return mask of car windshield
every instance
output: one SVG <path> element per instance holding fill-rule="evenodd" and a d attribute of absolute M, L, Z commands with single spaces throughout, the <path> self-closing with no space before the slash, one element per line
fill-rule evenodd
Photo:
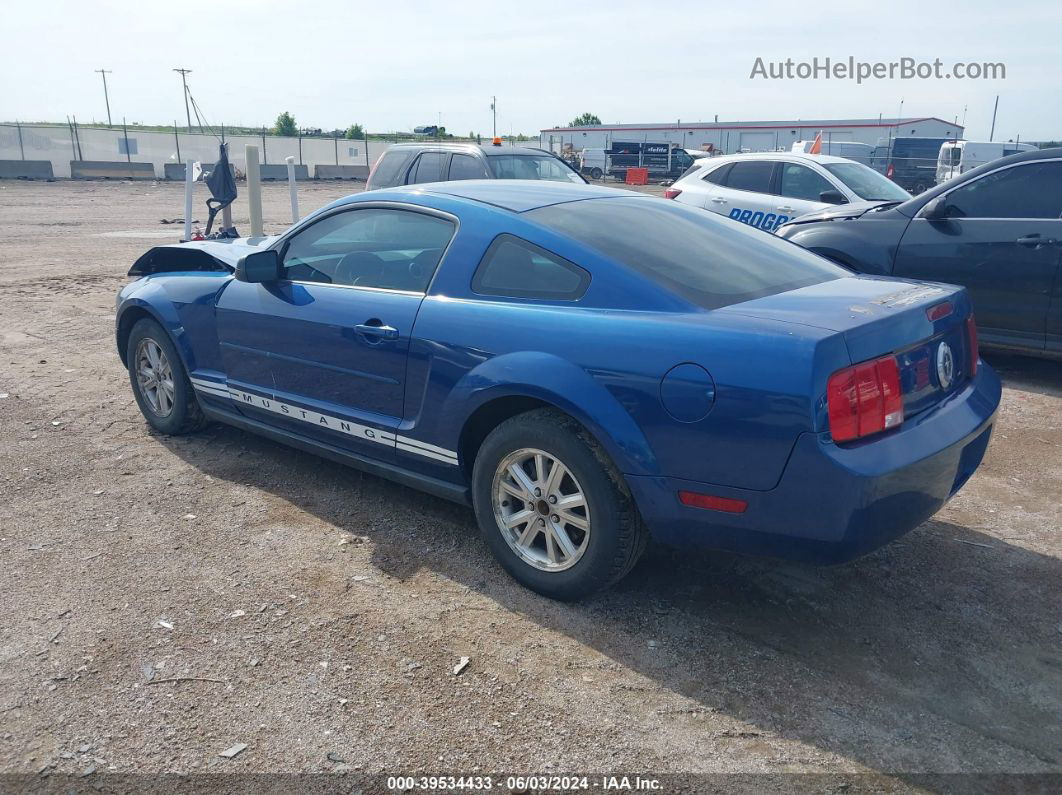
<path fill-rule="evenodd" d="M 895 183 L 876 171 L 860 163 L 851 162 L 823 164 L 825 168 L 840 180 L 861 199 L 869 201 L 905 201 L 911 198 L 910 194 Z"/>
<path fill-rule="evenodd" d="M 491 155 L 487 158 L 493 177 L 500 179 L 520 179 L 545 180 L 582 183 L 582 181 L 574 171 L 552 156 L 542 155 L 504 154 L 506 155 Z"/>
<path fill-rule="evenodd" d="M 651 198 L 614 198 L 566 202 L 529 211 L 528 218 L 554 229 L 649 278 L 698 306 L 714 309 L 847 276 L 850 272 L 804 249 L 756 229 L 683 204 Z"/>

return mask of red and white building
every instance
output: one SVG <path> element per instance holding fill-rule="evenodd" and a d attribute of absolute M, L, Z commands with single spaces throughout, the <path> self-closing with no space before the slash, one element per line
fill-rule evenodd
<path fill-rule="evenodd" d="M 782 120 L 778 121 L 701 122 L 661 124 L 607 124 L 591 126 L 545 128 L 540 132 L 540 146 L 559 153 L 568 148 L 577 151 L 587 148 L 608 148 L 613 141 L 671 142 L 686 149 L 713 150 L 725 153 L 790 150 L 794 141 L 813 140 L 821 131 L 824 141 L 852 141 L 876 146 L 896 137 L 962 138 L 963 126 L 935 117 L 907 118 Z"/>

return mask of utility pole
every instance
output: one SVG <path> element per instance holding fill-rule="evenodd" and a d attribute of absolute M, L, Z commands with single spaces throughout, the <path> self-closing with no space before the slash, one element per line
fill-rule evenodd
<path fill-rule="evenodd" d="M 492 137 L 497 137 L 496 109 L 496 96 L 492 96 L 492 100 L 491 107 L 493 118 L 493 133 Z"/>
<path fill-rule="evenodd" d="M 994 131 L 996 123 L 997 111 L 998 111 L 999 95 L 996 95 L 992 119 L 989 141 L 992 142 L 994 139 Z"/>
<path fill-rule="evenodd" d="M 112 127 L 111 114 L 109 104 L 109 99 L 106 78 L 106 74 L 111 73 L 111 70 L 101 69 L 97 69 L 96 72 L 100 73 L 102 77 L 105 96 L 105 102 L 107 111 L 108 127 Z"/>
<path fill-rule="evenodd" d="M 172 70 L 181 74 L 184 96 L 184 100 L 186 107 L 186 112 L 187 128 L 190 132 L 191 128 L 190 113 L 188 95 L 188 90 L 186 80 L 186 75 L 192 71 L 184 68 L 176 68 Z"/>

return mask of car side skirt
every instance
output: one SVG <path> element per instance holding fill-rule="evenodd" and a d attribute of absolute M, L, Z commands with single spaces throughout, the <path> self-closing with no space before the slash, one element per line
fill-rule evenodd
<path fill-rule="evenodd" d="M 201 402 L 202 411 L 209 419 L 236 427 L 267 438 L 271 440 L 336 462 L 462 505 L 471 505 L 471 495 L 468 487 L 451 483 L 353 453 L 323 442 L 312 440 L 289 431 L 271 426 L 259 421 Z"/>

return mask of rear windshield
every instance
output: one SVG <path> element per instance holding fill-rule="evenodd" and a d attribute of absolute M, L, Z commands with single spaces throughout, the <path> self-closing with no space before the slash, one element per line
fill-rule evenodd
<path fill-rule="evenodd" d="M 548 155 L 510 155 L 488 155 L 489 166 L 495 178 L 502 179 L 520 179 L 543 180 L 583 183 L 575 172 L 557 159 Z"/>
<path fill-rule="evenodd" d="M 397 148 L 388 150 L 383 156 L 371 175 L 369 189 L 393 187 L 403 182 L 405 168 L 418 151 L 412 148 Z"/>
<path fill-rule="evenodd" d="M 714 309 L 851 275 L 846 270 L 791 243 L 757 229 L 679 203 L 653 198 L 608 198 L 565 203 L 532 210 L 526 216 L 565 235 L 642 274 L 701 307 Z"/>

